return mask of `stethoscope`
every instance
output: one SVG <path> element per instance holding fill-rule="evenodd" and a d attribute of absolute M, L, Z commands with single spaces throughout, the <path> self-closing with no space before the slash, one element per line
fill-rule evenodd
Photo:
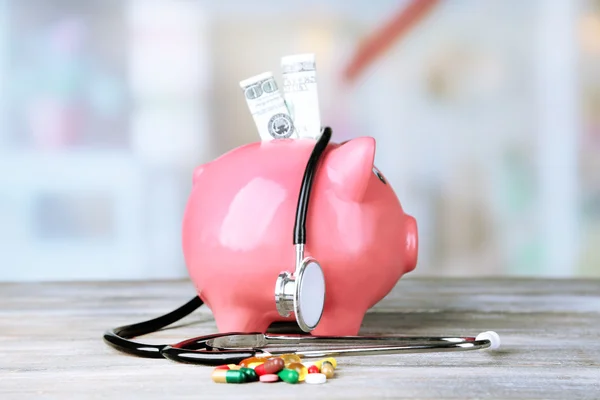
<path fill-rule="evenodd" d="M 392 336 L 315 336 L 308 334 L 219 333 L 193 338 L 171 345 L 164 344 L 158 345 L 140 343 L 129 340 L 133 338 L 155 332 L 184 318 L 204 304 L 197 295 L 178 309 L 152 320 L 110 329 L 103 334 L 104 341 L 113 348 L 124 353 L 146 358 L 165 358 L 176 362 L 207 365 L 236 364 L 246 358 L 294 354 L 306 358 L 337 356 L 348 356 L 430 352 L 462 351 L 484 349 L 497 349 L 500 345 L 500 339 L 497 333 L 490 331 L 481 333 L 475 337 L 414 337 Z M 283 271 L 277 277 L 274 290 L 275 304 L 279 314 L 286 318 L 293 312 L 300 330 L 310 332 L 318 325 L 323 312 L 325 297 L 325 281 L 321 266 L 316 259 L 304 256 L 304 246 L 306 242 L 306 218 L 312 185 L 319 161 L 331 138 L 331 127 L 325 127 L 317 141 L 308 161 L 303 178 L 297 205 L 294 230 L 294 244 L 296 251 L 295 272 Z"/>

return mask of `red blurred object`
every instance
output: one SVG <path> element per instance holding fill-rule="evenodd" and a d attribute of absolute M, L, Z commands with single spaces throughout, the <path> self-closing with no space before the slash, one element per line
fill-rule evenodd
<path fill-rule="evenodd" d="M 408 33 L 410 29 L 423 19 L 433 8 L 440 0 L 413 0 L 388 22 L 375 32 L 362 43 L 346 68 L 344 69 L 342 79 L 344 83 L 351 84 L 378 58 L 382 56 L 391 46 Z"/>

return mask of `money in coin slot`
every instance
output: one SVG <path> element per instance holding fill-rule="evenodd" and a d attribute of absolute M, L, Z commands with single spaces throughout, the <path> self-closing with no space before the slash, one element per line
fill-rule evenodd
<path fill-rule="evenodd" d="M 311 53 L 307 54 L 299 54 L 282 57 L 281 63 L 283 82 L 283 88 L 285 100 L 299 138 L 311 138 L 315 139 L 319 137 L 321 130 L 321 126 L 317 86 L 316 79 L 316 68 L 315 55 Z"/>
<path fill-rule="evenodd" d="M 270 119 L 269 124 L 269 132 L 271 136 L 278 138 L 287 138 L 291 136 L 293 129 L 293 123 L 289 115 L 285 114 L 276 114 Z"/>
<path fill-rule="evenodd" d="M 286 138 L 296 138 L 298 137 L 291 117 L 289 113 L 283 97 L 271 72 L 266 72 L 241 81 L 240 86 L 243 90 L 248 106 L 260 135 L 261 140 L 265 141 Z"/>

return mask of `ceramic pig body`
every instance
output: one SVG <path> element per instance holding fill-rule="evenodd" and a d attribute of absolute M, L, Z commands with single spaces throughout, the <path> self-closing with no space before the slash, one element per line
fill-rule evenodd
<path fill-rule="evenodd" d="M 275 321 L 295 321 L 294 315 L 284 319 L 277 312 L 274 293 L 276 279 L 280 271 L 295 271 L 295 249 L 293 243 L 293 230 L 299 191 L 305 167 L 316 141 L 308 139 L 284 139 L 250 144 L 242 146 L 195 170 L 192 191 L 186 208 L 183 226 L 183 251 L 190 276 L 200 297 L 211 308 L 220 332 L 263 332 Z M 416 220 L 404 212 L 393 190 L 382 175 L 374 168 L 375 142 L 373 138 L 361 137 L 339 144 L 330 144 L 323 156 L 314 179 L 307 216 L 305 254 L 318 260 L 325 276 L 326 294 L 324 309 L 320 323 L 312 333 L 316 335 L 356 335 L 367 310 L 387 295 L 403 274 L 412 271 L 416 265 L 418 245 Z"/>

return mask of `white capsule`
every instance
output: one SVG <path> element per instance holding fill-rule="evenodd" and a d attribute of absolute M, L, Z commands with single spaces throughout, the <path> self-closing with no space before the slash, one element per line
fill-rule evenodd
<path fill-rule="evenodd" d="M 491 350 L 495 350 L 499 348 L 501 343 L 499 335 L 496 332 L 492 331 L 485 331 L 487 332 L 483 332 L 476 336 L 476 340 L 478 341 L 483 340 L 488 340 L 490 341 L 490 345 L 489 349 Z"/>
<path fill-rule="evenodd" d="M 305 382 L 309 384 L 320 384 L 325 383 L 327 379 L 325 375 L 321 373 L 310 373 L 306 375 Z"/>

